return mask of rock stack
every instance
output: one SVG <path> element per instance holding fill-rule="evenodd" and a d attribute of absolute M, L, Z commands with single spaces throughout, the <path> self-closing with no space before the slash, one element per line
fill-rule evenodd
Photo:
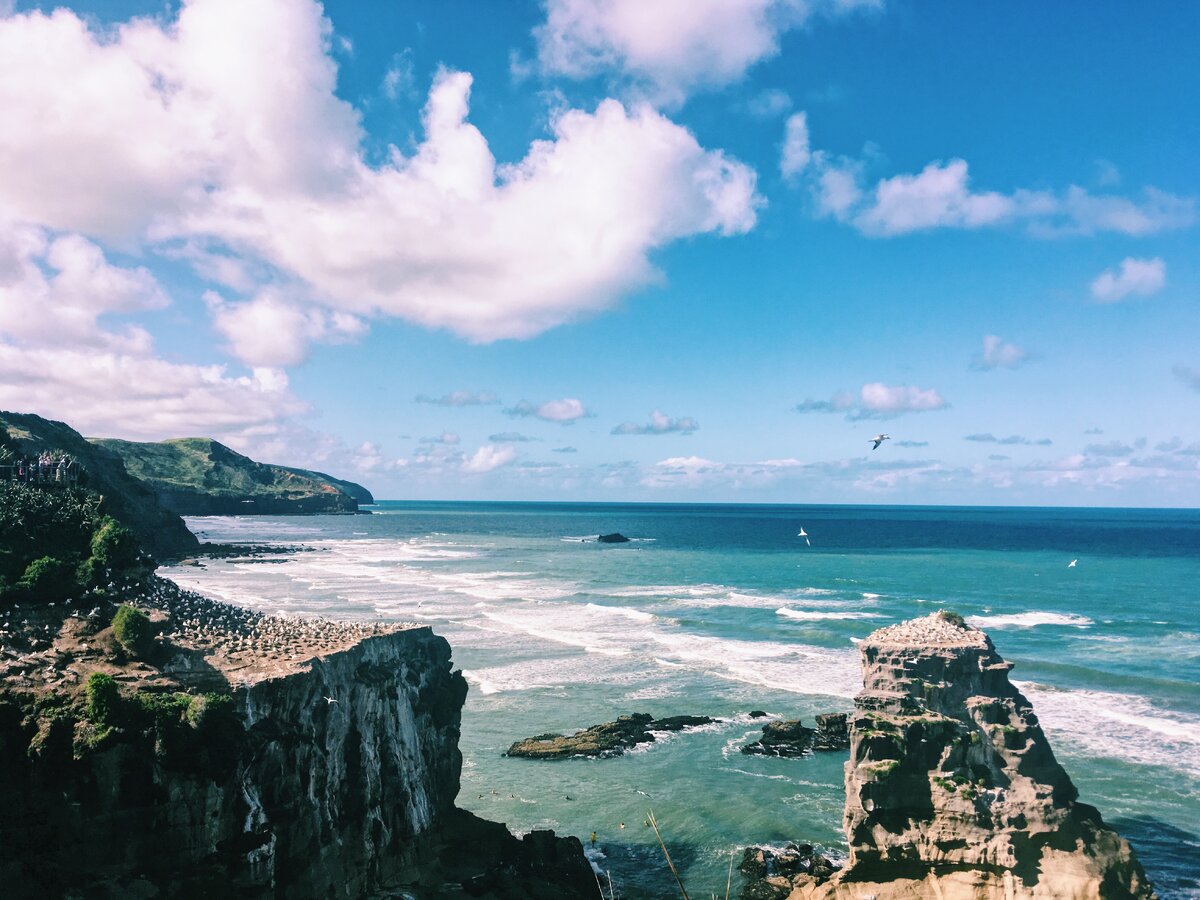
<path fill-rule="evenodd" d="M 846 767 L 845 827 L 851 855 L 845 868 L 828 879 L 802 874 L 791 879 L 791 898 L 857 898 L 870 895 L 879 900 L 937 897 L 947 900 L 1014 900 L 1018 898 L 1066 898 L 1082 900 L 1155 897 L 1129 843 L 1105 826 L 1097 809 L 1078 802 L 1076 789 L 1056 759 L 1027 699 L 1009 681 L 1010 664 L 998 656 L 988 636 L 951 613 L 939 613 L 876 631 L 861 644 L 865 689 L 857 696 L 851 726 L 851 755 Z"/>

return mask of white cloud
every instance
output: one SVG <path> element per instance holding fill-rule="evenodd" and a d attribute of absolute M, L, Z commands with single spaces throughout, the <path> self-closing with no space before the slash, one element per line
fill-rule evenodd
<path fill-rule="evenodd" d="M 693 90 L 721 86 L 739 80 L 753 64 L 777 55 L 782 34 L 805 23 L 813 12 L 833 14 L 859 8 L 881 6 L 874 0 L 658 0 L 547 0 L 547 21 L 535 30 L 540 67 L 546 72 L 576 78 L 602 74 L 622 74 L 661 103 L 678 104 Z"/>
<path fill-rule="evenodd" d="M 449 407 L 459 407 L 489 405 L 500 403 L 499 398 L 494 393 L 483 391 L 476 392 L 466 391 L 455 391 L 440 397 L 433 397 L 422 394 L 415 397 L 413 402 Z"/>
<path fill-rule="evenodd" d="M 590 415 L 585 406 L 578 399 L 572 398 L 557 399 L 538 404 L 522 401 L 503 412 L 512 417 L 534 417 L 553 422 L 564 424 L 569 424 L 579 419 Z"/>
<path fill-rule="evenodd" d="M 879 382 L 863 385 L 860 392 L 860 402 L 857 417 L 864 418 L 876 417 L 888 418 L 905 413 L 938 410 L 945 408 L 948 404 L 935 389 L 924 389 L 905 385 L 891 386 Z"/>
<path fill-rule="evenodd" d="M 792 100 L 786 91 L 779 89 L 766 89 L 757 94 L 746 102 L 745 108 L 752 116 L 762 119 L 770 119 L 785 114 L 792 106 Z"/>
<path fill-rule="evenodd" d="M 382 80 L 380 88 L 385 97 L 394 102 L 402 97 L 412 98 L 416 96 L 414 67 L 411 48 L 406 49 L 393 55 L 391 62 Z"/>
<path fill-rule="evenodd" d="M 980 370 L 990 370 L 998 368 L 1017 368 L 1029 359 L 1028 352 L 1015 344 L 1003 341 L 998 335 L 986 335 L 983 340 L 983 347 L 981 353 L 972 360 L 972 368 Z"/>
<path fill-rule="evenodd" d="M 151 335 L 137 326 L 114 326 L 109 320 L 114 316 L 163 308 L 170 300 L 146 269 L 114 266 L 96 245 L 76 234 L 54 236 L 40 228 L 0 222 L 0 408 L 28 411 L 62 419 L 89 434 L 151 439 L 206 434 L 229 438 L 261 430 L 305 410 L 290 392 L 284 372 L 262 367 L 245 376 L 230 376 L 224 367 L 176 364 L 155 356 Z"/>
<path fill-rule="evenodd" d="M 889 237 L 938 228 L 972 229 L 1022 223 L 1032 235 L 1045 238 L 1111 232 L 1137 236 L 1189 226 L 1196 220 L 1196 200 L 1148 187 L 1137 200 L 1110 194 L 1096 195 L 1074 185 L 1059 193 L 1021 189 L 1008 193 L 972 189 L 967 161 L 960 159 L 930 162 L 917 174 L 900 174 L 878 180 L 872 188 L 864 185 L 865 162 L 810 150 L 810 185 L 818 215 L 829 216 L 851 225 L 870 237 Z"/>
<path fill-rule="evenodd" d="M 313 307 L 305 308 L 284 298 L 278 290 L 267 287 L 249 302 L 229 303 L 213 292 L 205 294 L 215 329 L 227 339 L 230 353 L 249 365 L 281 367 L 299 364 L 307 358 L 311 342 L 343 343 L 361 336 L 367 329 L 360 319 L 342 312 L 331 312 Z"/>
<path fill-rule="evenodd" d="M 801 413 L 821 412 L 826 413 L 845 412 L 847 419 L 852 420 L 892 418 L 907 413 L 940 410 L 949 405 L 936 390 L 903 385 L 892 386 L 879 382 L 863 384 L 857 396 L 844 391 L 836 393 L 831 400 L 806 400 L 796 405 L 795 410 Z"/>
<path fill-rule="evenodd" d="M 472 456 L 462 462 L 462 471 L 473 474 L 480 474 L 490 472 L 515 460 L 517 451 L 510 445 L 502 445 L 484 444 L 478 448 Z"/>
<path fill-rule="evenodd" d="M 127 325 L 118 330 L 100 326 L 100 317 L 161 309 L 169 300 L 153 276 L 145 268 L 122 268 L 109 264 L 100 247 L 74 233 L 55 237 L 43 229 L 0 220 L 0 338 L 28 345 L 93 348 L 130 352 L 147 352 L 152 339 L 141 327 Z"/>
<path fill-rule="evenodd" d="M 964 437 L 964 440 L 981 443 L 992 443 L 1011 446 L 1050 446 L 1053 442 L 1050 438 L 1032 439 L 1019 435 L 1015 435 L 999 438 L 989 432 L 971 434 Z"/>
<path fill-rule="evenodd" d="M 438 444 L 448 446 L 453 446 L 459 444 L 461 440 L 460 436 L 456 432 L 443 431 L 440 435 L 422 438 L 418 442 L 422 444 Z"/>
<path fill-rule="evenodd" d="M 1195 368 L 1182 365 L 1175 365 L 1172 370 L 1175 375 L 1186 384 L 1195 389 L 1200 391 L 1200 368 Z"/>
<path fill-rule="evenodd" d="M 1142 260 L 1130 257 L 1122 260 L 1119 271 L 1105 270 L 1090 285 L 1092 295 L 1098 303 L 1115 303 L 1130 295 L 1149 296 L 1161 290 L 1166 284 L 1166 263 L 1160 258 Z"/>
<path fill-rule="evenodd" d="M 793 178 L 802 172 L 808 165 L 811 158 L 810 143 L 806 112 L 796 112 L 786 120 L 784 145 L 781 153 L 780 168 L 781 174 L 786 178 Z"/>
<path fill-rule="evenodd" d="M 674 433 L 683 434 L 693 434 L 699 427 L 698 422 L 692 417 L 671 418 L 659 410 L 654 410 L 648 423 L 640 425 L 632 422 L 625 422 L 613 428 L 610 434 L 617 435 L 658 435 Z"/>
<path fill-rule="evenodd" d="M 692 133 L 649 108 L 604 101 L 593 111 L 566 109 L 553 117 L 550 139 L 534 142 L 523 160 L 498 166 L 483 135 L 467 121 L 470 74 L 440 72 L 423 113 L 424 136 L 410 156 L 394 148 L 385 164 L 370 166 L 362 154 L 359 112 L 336 96 L 337 67 L 329 52 L 331 26 L 310 0 L 190 0 L 171 23 L 139 18 L 99 35 L 71 11 L 21 13 L 0 21 L 0 103 L 6 123 L 0 134 L 0 201 L 20 220 L 131 246 L 144 243 L 193 261 L 199 272 L 250 293 L 275 280 L 304 290 L 288 291 L 293 301 L 362 318 L 395 316 L 479 341 L 527 337 L 607 306 L 659 277 L 648 254 L 675 240 L 703 233 L 736 234 L 752 228 L 759 201 L 751 168 L 699 145 Z M 295 359 L 300 351 L 286 343 L 265 355 Z"/>

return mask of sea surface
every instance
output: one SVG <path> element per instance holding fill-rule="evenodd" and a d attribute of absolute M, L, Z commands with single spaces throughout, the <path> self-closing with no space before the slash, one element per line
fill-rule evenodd
<path fill-rule="evenodd" d="M 187 524 L 205 540 L 303 544 L 313 552 L 164 569 L 162 574 L 211 597 L 279 614 L 394 619 L 427 623 L 449 640 L 471 687 L 462 719 L 463 777 L 459 805 L 520 832 L 544 828 L 579 836 L 623 898 L 678 896 L 646 817 L 652 809 L 691 896 L 724 895 L 729 859 L 744 847 L 807 840 L 842 854 L 843 752 L 789 760 L 743 755 L 739 748 L 761 733 L 751 709 L 790 719 L 850 708 L 861 679 L 855 641 L 885 625 L 948 607 L 990 633 L 1082 796 L 1131 840 L 1164 899 L 1200 896 L 1200 511 L 941 507 L 380 502 L 361 516 L 192 518 Z M 617 759 L 548 762 L 506 758 L 501 754 L 516 739 L 547 732 L 567 732 L 630 713 L 713 715 L 720 723 L 664 738 Z M 591 539 L 617 530 L 634 540 L 606 546 Z"/>

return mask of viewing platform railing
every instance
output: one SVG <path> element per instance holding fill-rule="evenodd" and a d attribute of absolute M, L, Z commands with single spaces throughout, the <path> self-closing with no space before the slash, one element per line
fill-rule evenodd
<path fill-rule="evenodd" d="M 57 459 L 9 460 L 0 463 L 0 481 L 10 481 L 47 486 L 68 486 L 78 483 L 81 469 L 75 460 L 64 458 Z"/>

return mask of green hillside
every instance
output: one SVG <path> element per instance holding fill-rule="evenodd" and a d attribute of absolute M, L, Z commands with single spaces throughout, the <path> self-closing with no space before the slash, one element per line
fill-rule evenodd
<path fill-rule="evenodd" d="M 93 443 L 122 459 L 128 472 L 155 492 L 163 506 L 181 515 L 282 514 L 351 513 L 357 511 L 359 503 L 374 503 L 371 493 L 359 485 L 307 470 L 259 463 L 213 440 L 205 438 L 183 438 L 154 443 L 143 443 L 112 439 L 90 439 Z"/>
<path fill-rule="evenodd" d="M 30 414 L 0 412 L 0 446 L 6 461 L 3 467 L 4 478 L 16 478 L 20 461 L 34 459 L 44 453 L 54 454 L 57 459 L 66 456 L 72 460 L 71 479 L 78 486 L 101 496 L 103 512 L 111 516 L 133 531 L 142 547 L 157 558 L 185 555 L 195 552 L 199 543 L 177 514 L 161 506 L 154 491 L 129 474 L 121 459 L 103 447 L 93 444 L 67 425 Z M 61 487 L 63 483 L 54 481 L 52 476 L 49 483 Z"/>

